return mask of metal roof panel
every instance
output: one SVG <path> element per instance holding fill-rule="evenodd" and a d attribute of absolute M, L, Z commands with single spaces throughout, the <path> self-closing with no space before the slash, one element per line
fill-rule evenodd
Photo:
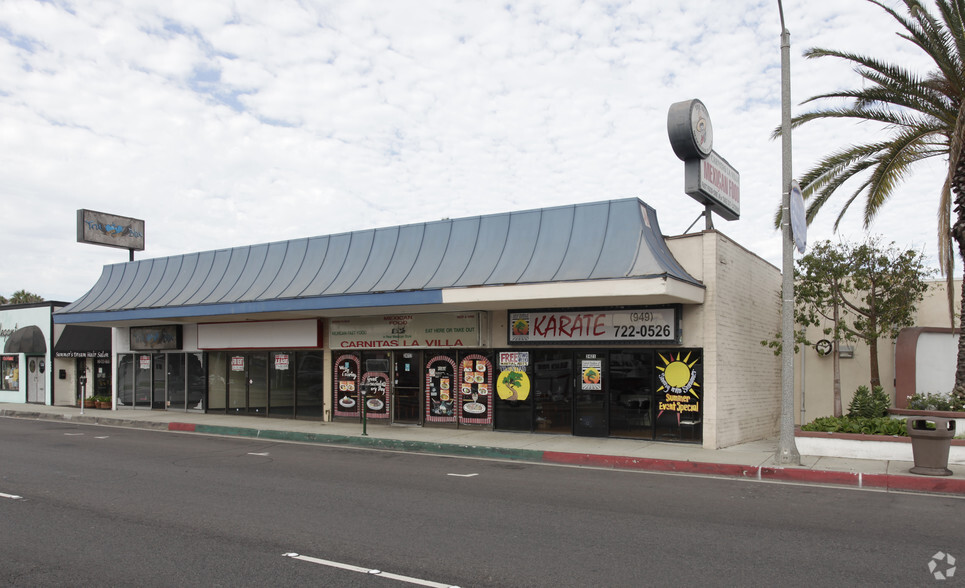
<path fill-rule="evenodd" d="M 500 214 L 480 217 L 474 246 L 469 259 L 463 272 L 452 285 L 457 286 L 474 286 L 484 284 L 492 274 L 504 251 L 510 223 L 510 214 Z"/>

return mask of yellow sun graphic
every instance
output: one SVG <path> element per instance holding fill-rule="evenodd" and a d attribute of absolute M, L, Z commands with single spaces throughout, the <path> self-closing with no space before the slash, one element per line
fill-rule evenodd
<path fill-rule="evenodd" d="M 681 360 L 679 352 L 676 359 L 669 353 L 670 359 L 665 358 L 662 354 L 658 354 L 663 362 L 665 367 L 656 366 L 658 370 L 664 372 L 664 380 L 670 387 L 678 389 L 687 389 L 694 397 L 699 399 L 699 396 L 687 385 L 691 383 L 692 369 L 697 362 L 698 358 L 689 363 L 691 354 L 690 352 Z M 699 387 L 699 383 L 694 381 L 691 387 Z M 666 389 L 662 384 L 657 391 L 659 392 Z"/>

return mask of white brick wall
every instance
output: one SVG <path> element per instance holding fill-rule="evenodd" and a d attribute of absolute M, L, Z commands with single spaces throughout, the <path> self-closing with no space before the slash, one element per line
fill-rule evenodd
<path fill-rule="evenodd" d="M 702 314 L 704 361 L 704 447 L 716 448 L 776 436 L 779 431 L 781 388 L 781 361 L 770 349 L 760 345 L 760 340 L 772 338 L 780 332 L 780 299 L 781 271 L 717 231 L 707 231 L 699 234 L 668 239 L 671 251 L 690 273 L 701 275 L 708 292 L 703 307 L 687 307 L 685 314 Z"/>

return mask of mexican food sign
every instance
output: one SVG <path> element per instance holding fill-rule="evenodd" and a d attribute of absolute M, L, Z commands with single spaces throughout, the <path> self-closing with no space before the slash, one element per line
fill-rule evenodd
<path fill-rule="evenodd" d="M 476 312 L 461 312 L 457 313 L 413 314 L 391 314 L 376 316 L 333 318 L 329 322 L 330 345 L 332 349 L 425 348 L 450 347 L 476 347 L 481 345 L 480 313 Z"/>

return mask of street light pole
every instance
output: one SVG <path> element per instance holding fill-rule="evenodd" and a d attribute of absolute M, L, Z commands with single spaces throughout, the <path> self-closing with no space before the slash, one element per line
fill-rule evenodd
<path fill-rule="evenodd" d="M 782 290 L 782 389 L 780 435 L 776 458 L 778 464 L 800 465 L 801 461 L 794 437 L 794 397 L 794 339 L 793 334 L 794 284 L 793 280 L 794 268 L 790 207 L 790 193 L 792 177 L 790 67 L 790 34 L 785 25 L 781 0 L 778 0 L 782 28 L 781 41 L 781 57 L 782 87 L 781 91 L 782 111 L 782 232 L 783 239 Z"/>

